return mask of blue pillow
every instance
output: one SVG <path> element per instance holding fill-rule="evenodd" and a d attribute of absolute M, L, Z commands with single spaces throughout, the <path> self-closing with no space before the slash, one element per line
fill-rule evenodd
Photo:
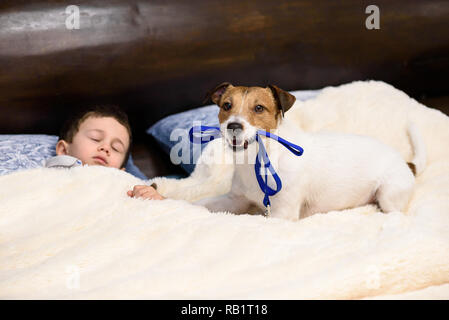
<path fill-rule="evenodd" d="M 58 140 L 58 136 L 46 135 L 0 135 L 0 176 L 10 173 L 17 170 L 35 168 L 43 166 L 45 159 L 52 157 L 56 155 L 55 146 Z M 141 179 L 148 179 L 134 164 L 131 156 L 130 156 L 125 168 L 127 172 Z"/>
<path fill-rule="evenodd" d="M 152 126 L 146 131 L 149 135 L 153 136 L 165 152 L 170 155 L 171 151 L 177 153 L 180 157 L 175 157 L 179 163 L 173 163 L 181 166 L 187 173 L 191 173 L 195 166 L 196 161 L 200 155 L 202 150 L 207 145 L 197 145 L 193 146 L 190 142 L 187 135 L 190 128 L 194 125 L 219 126 L 218 118 L 219 108 L 215 105 L 209 105 L 203 107 L 197 108 L 163 118 Z M 304 101 L 315 97 L 319 94 L 321 90 L 302 90 L 290 92 L 299 100 Z M 190 154 L 184 156 L 180 154 L 184 150 Z M 172 150 L 173 147 L 177 148 Z"/>

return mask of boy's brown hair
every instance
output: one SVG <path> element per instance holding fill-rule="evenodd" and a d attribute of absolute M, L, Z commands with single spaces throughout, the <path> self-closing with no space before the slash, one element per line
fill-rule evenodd
<path fill-rule="evenodd" d="M 116 105 L 97 105 L 85 109 L 77 113 L 71 117 L 65 122 L 60 131 L 59 140 L 64 140 L 69 143 L 72 143 L 74 137 L 78 131 L 82 123 L 87 119 L 91 117 L 110 117 L 116 120 L 126 128 L 129 135 L 129 146 L 126 152 L 124 160 L 121 166 L 121 168 L 125 167 L 129 158 L 131 147 L 132 137 L 132 133 L 127 114 L 123 111 Z"/>

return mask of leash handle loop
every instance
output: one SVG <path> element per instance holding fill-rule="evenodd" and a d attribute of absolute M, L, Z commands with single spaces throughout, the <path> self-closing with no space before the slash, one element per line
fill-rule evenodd
<path fill-rule="evenodd" d="M 193 126 L 189 131 L 189 138 L 191 142 L 191 143 L 202 144 L 208 143 L 216 138 L 221 137 L 220 127 L 208 126 Z M 209 131 L 216 131 L 214 132 L 207 132 Z M 204 133 L 208 133 L 205 136 Z M 200 134 L 198 138 L 198 135 L 195 134 Z"/>

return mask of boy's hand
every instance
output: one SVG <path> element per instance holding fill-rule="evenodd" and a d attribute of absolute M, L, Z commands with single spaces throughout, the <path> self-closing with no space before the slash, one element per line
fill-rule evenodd
<path fill-rule="evenodd" d="M 166 198 L 164 197 L 157 192 L 156 189 L 151 186 L 143 185 L 137 185 L 135 186 L 134 186 L 133 190 L 128 190 L 127 195 L 131 197 L 147 199 L 154 200 L 162 200 Z"/>

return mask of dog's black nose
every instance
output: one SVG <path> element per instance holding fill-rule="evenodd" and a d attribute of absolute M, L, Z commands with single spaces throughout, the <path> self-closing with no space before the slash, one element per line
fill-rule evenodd
<path fill-rule="evenodd" d="M 227 129 L 230 130 L 243 130 L 243 127 L 241 123 L 234 122 L 227 124 Z"/>

